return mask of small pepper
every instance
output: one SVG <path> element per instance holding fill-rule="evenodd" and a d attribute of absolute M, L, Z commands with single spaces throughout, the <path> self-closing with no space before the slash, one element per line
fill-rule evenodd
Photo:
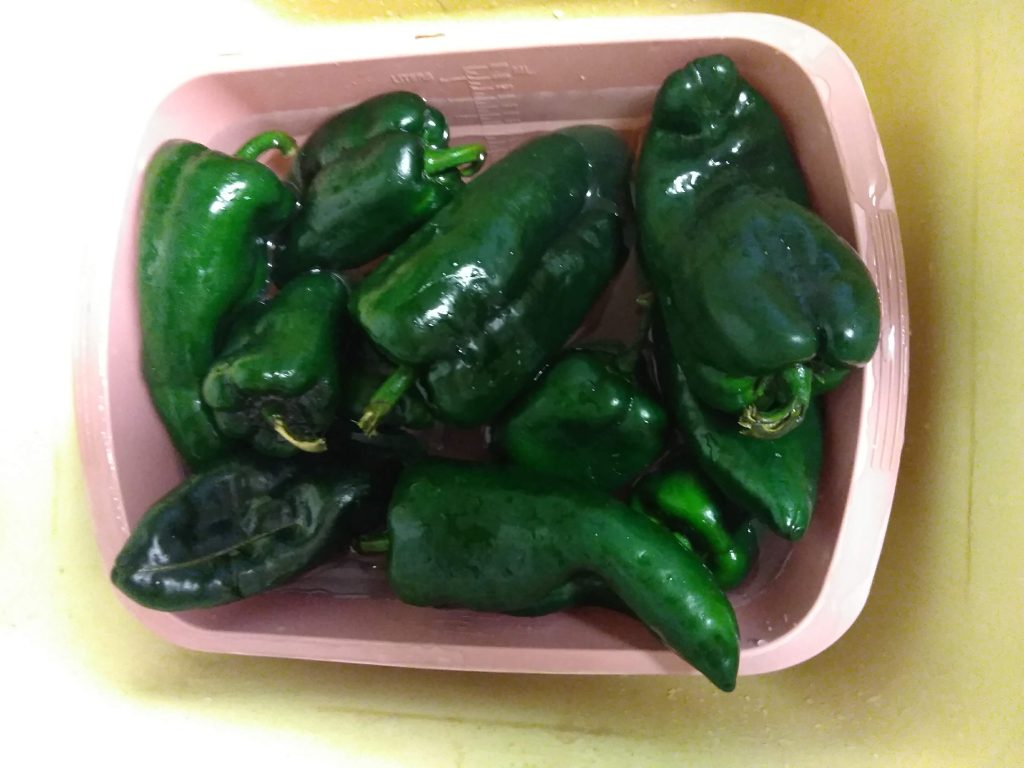
<path fill-rule="evenodd" d="M 311 457 L 274 461 L 235 457 L 190 477 L 146 511 L 115 560 L 111 576 L 114 585 L 135 602 L 156 610 L 177 611 L 221 605 L 245 598 L 286 582 L 319 563 L 332 552 L 341 552 L 353 537 L 364 531 L 364 508 L 374 497 L 373 474 L 357 466 L 334 465 Z"/>
<path fill-rule="evenodd" d="M 693 395 L 685 372 L 670 348 L 670 342 L 657 321 L 654 336 L 658 382 L 685 442 L 703 474 L 731 504 L 752 514 L 776 533 L 792 541 L 803 536 L 810 522 L 816 501 L 822 461 L 823 436 L 819 404 L 812 401 L 801 424 L 787 434 L 774 440 L 757 440 L 741 433 L 731 417 L 719 411 L 703 407 Z"/>
<path fill-rule="evenodd" d="M 245 322 L 239 322 L 203 382 L 202 395 L 221 433 L 234 439 L 245 440 L 262 454 L 285 457 L 300 451 L 319 452 L 326 450 L 325 435 L 339 413 L 341 398 L 341 360 L 347 322 L 346 303 L 350 294 L 344 279 L 335 273 L 313 271 L 294 279 Z"/>
<path fill-rule="evenodd" d="M 661 455 L 667 440 L 667 416 L 659 403 L 645 393 L 631 375 L 634 357 L 629 351 L 618 353 L 580 349 L 566 354 L 555 363 L 495 430 L 494 445 L 515 463 L 571 480 L 584 481 L 598 488 L 611 491 L 624 485 Z"/>
<path fill-rule="evenodd" d="M 734 689 L 738 662 L 738 628 L 732 607 L 706 567 L 667 529 L 603 493 L 520 467 L 430 461 L 411 466 L 400 475 L 388 512 L 389 578 L 399 599 L 415 605 L 502 612 L 525 612 L 545 604 L 559 608 L 568 585 L 582 574 L 594 574 L 653 632 L 722 690 Z"/>
<path fill-rule="evenodd" d="M 467 189 L 392 253 L 353 292 L 351 312 L 378 347 L 400 366 L 374 397 L 359 425 L 369 433 L 402 393 L 417 380 L 438 418 L 467 427 L 491 421 L 537 374 L 549 358 L 566 342 L 625 258 L 621 219 L 629 162 L 627 146 L 613 131 L 595 126 L 579 126 L 531 140 L 479 175 Z"/>
<path fill-rule="evenodd" d="M 698 59 L 666 78 L 659 92 L 638 165 L 636 197 L 643 265 L 653 281 L 672 344 L 696 397 L 704 404 L 735 414 L 743 431 L 758 438 L 776 438 L 799 425 L 813 394 L 835 387 L 850 369 L 869 360 L 878 342 L 880 314 L 877 290 L 858 255 L 807 207 L 806 187 L 782 126 L 768 103 L 739 75 L 733 62 L 722 55 Z"/>
<path fill-rule="evenodd" d="M 285 134 L 271 132 L 255 136 L 232 157 L 188 141 L 170 141 L 159 148 L 146 168 L 141 196 L 138 242 L 138 281 L 144 377 L 154 404 L 178 452 L 191 468 L 203 467 L 228 454 L 229 442 L 218 432 L 201 396 L 201 383 L 214 360 L 221 325 L 234 311 L 261 297 L 269 281 L 269 242 L 295 212 L 295 193 L 255 158 L 273 147 L 290 156 L 297 149 L 294 141 Z"/>
<path fill-rule="evenodd" d="M 708 483 L 692 470 L 677 469 L 646 477 L 631 496 L 631 505 L 637 510 L 653 516 L 668 527 L 684 535 L 701 555 L 721 588 L 727 590 L 738 586 L 748 574 L 757 552 L 757 533 L 749 519 L 730 532 L 727 510 Z"/>
<path fill-rule="evenodd" d="M 407 91 L 394 91 L 374 96 L 342 111 L 320 125 L 303 144 L 292 168 L 292 176 L 300 188 L 304 188 L 322 168 L 377 136 L 387 133 L 399 132 L 421 137 L 428 148 L 441 149 L 448 146 L 448 127 L 443 114 L 427 104 L 421 96 Z"/>
<path fill-rule="evenodd" d="M 279 284 L 306 270 L 317 267 L 344 270 L 361 266 L 395 248 L 462 190 L 461 177 L 475 174 L 485 159 L 485 149 L 478 144 L 436 149 L 428 147 L 422 138 L 410 133 L 393 132 L 381 134 L 339 156 L 307 180 L 300 211 L 290 227 L 286 245 L 274 263 L 274 277 Z"/>

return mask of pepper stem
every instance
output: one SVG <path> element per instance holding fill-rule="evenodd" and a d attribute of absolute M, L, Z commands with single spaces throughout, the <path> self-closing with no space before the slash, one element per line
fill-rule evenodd
<path fill-rule="evenodd" d="M 322 453 L 327 451 L 327 445 L 326 440 L 322 437 L 312 440 L 304 440 L 294 437 L 288 430 L 282 418 L 277 415 L 269 416 L 274 431 L 288 443 L 301 451 L 309 453 Z"/>
<path fill-rule="evenodd" d="M 386 532 L 377 534 L 366 534 L 357 538 L 354 543 L 354 547 L 357 552 L 361 554 L 372 554 L 389 553 L 391 544 L 390 536 Z"/>
<path fill-rule="evenodd" d="M 439 149 L 426 149 L 424 153 L 424 167 L 427 174 L 434 176 L 449 170 L 457 168 L 461 176 L 466 177 L 472 176 L 479 171 L 486 159 L 486 148 L 480 144 L 468 144 L 455 147 Z"/>
<path fill-rule="evenodd" d="M 738 421 L 741 430 L 744 434 L 761 439 L 772 439 L 780 437 L 795 429 L 802 421 L 811 401 L 813 386 L 813 375 L 809 366 L 797 363 L 768 379 L 763 388 L 759 381 L 759 388 L 771 393 L 773 384 L 781 385 L 783 393 L 789 397 L 781 407 L 765 411 L 758 409 L 757 404 L 751 404 L 744 409 Z"/>
<path fill-rule="evenodd" d="M 408 366 L 400 366 L 383 382 L 373 394 L 365 410 L 358 422 L 358 426 L 368 437 L 376 434 L 378 423 L 398 402 L 415 380 L 416 375 L 414 370 Z"/>
<path fill-rule="evenodd" d="M 292 157 L 298 152 L 298 146 L 296 140 L 288 134 L 281 131 L 273 130 L 255 135 L 243 144 L 235 153 L 235 157 L 246 160 L 257 160 L 262 154 L 276 148 L 286 157 Z"/>

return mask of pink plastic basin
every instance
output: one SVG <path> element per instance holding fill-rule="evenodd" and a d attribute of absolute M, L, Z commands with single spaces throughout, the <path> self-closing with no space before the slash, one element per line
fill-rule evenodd
<path fill-rule="evenodd" d="M 135 174 L 162 140 L 181 136 L 229 151 L 260 129 L 283 128 L 301 137 L 338 109 L 384 90 L 415 89 L 449 116 L 455 139 L 483 138 L 495 159 L 527 137 L 577 122 L 601 123 L 618 129 L 635 144 L 646 123 L 656 90 L 666 75 L 697 56 L 725 52 L 780 113 L 801 162 L 816 210 L 861 253 L 881 292 L 882 339 L 874 359 L 827 399 L 826 455 L 819 498 L 808 534 L 794 546 L 773 538 L 766 544 L 755 575 L 731 596 L 742 628 L 741 675 L 791 667 L 830 646 L 851 626 L 866 601 L 884 538 L 902 448 L 906 407 L 909 327 L 899 231 L 885 160 L 862 86 L 850 61 L 827 37 L 799 23 L 771 16 L 729 14 L 691 17 L 463 26 L 423 38 L 384 32 L 334 30 L 330 46 L 283 46 L 257 59 L 241 57 L 182 80 L 158 106 L 139 142 Z M 338 560 L 284 588 L 225 607 L 177 614 L 157 613 L 123 601 L 142 623 L 173 643 L 208 651 L 432 668 L 565 673 L 678 673 L 691 669 L 632 619 L 596 608 L 528 619 L 404 606 L 391 595 L 383 570 L 355 560 Z M 87 298 L 76 375 L 79 434 L 98 545 L 108 568 L 140 514 L 182 478 L 175 454 L 148 399 L 140 371 L 140 341 L 134 280 L 138 180 L 135 176 L 120 216 L 121 234 L 117 252 L 93 265 L 103 277 Z"/>

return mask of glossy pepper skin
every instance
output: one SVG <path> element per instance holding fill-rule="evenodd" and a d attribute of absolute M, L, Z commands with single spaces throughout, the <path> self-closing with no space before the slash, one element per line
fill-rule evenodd
<path fill-rule="evenodd" d="M 316 267 L 343 270 L 359 267 L 400 245 L 411 233 L 451 200 L 462 188 L 461 177 L 474 174 L 486 158 L 484 148 L 477 144 L 448 148 L 431 148 L 416 134 L 395 131 L 378 135 L 340 155 L 307 180 L 300 211 L 290 227 L 286 246 L 274 264 L 274 277 L 279 284 L 304 271 Z"/>
<path fill-rule="evenodd" d="M 178 452 L 193 470 L 225 456 L 230 445 L 218 432 L 200 394 L 201 383 L 215 357 L 218 332 L 229 314 L 261 296 L 269 281 L 268 241 L 288 222 L 296 207 L 295 193 L 255 158 L 272 147 L 289 154 L 295 152 L 295 141 L 283 134 L 272 132 L 252 138 L 233 157 L 192 142 L 172 141 L 161 146 L 150 161 L 144 175 L 139 214 L 137 278 L 142 338 L 143 373 L 154 404 Z"/>
<path fill-rule="evenodd" d="M 812 395 L 838 385 L 850 368 L 867 363 L 877 346 L 880 318 L 877 290 L 857 254 L 807 208 L 807 192 L 782 126 L 769 105 L 738 73 L 733 62 L 721 55 L 696 60 L 667 78 L 660 89 L 637 169 L 636 200 L 644 268 L 652 278 L 676 353 L 700 402 L 737 415 L 742 430 L 757 438 L 777 438 L 800 423 Z"/>
<path fill-rule="evenodd" d="M 342 551 L 352 537 L 365 530 L 366 507 L 374 497 L 374 475 L 365 468 L 312 460 L 308 457 L 279 461 L 234 457 L 193 475 L 147 510 L 116 557 L 111 576 L 114 585 L 135 602 L 155 610 L 176 611 L 224 605 L 278 586 L 319 563 L 330 553 Z"/>
<path fill-rule="evenodd" d="M 300 188 L 304 188 L 322 167 L 335 161 L 350 151 L 359 148 L 375 137 L 387 133 L 400 132 L 420 137 L 427 147 L 438 149 L 447 147 L 449 134 L 446 120 L 443 114 L 427 104 L 421 96 L 407 91 L 394 91 L 374 96 L 342 111 L 320 125 L 303 144 L 292 170 L 292 176 Z"/>
<path fill-rule="evenodd" d="M 246 442 L 259 452 L 270 456 L 287 457 L 300 451 L 319 452 L 326 450 L 325 435 L 340 413 L 344 341 L 348 321 L 346 308 L 349 292 L 345 279 L 332 272 L 313 271 L 302 275 L 288 284 L 258 311 L 236 324 L 228 340 L 203 381 L 202 395 L 221 434 Z"/>
<path fill-rule="evenodd" d="M 658 383 L 685 443 L 702 473 L 729 503 L 752 514 L 780 536 L 790 540 L 801 539 L 810 523 L 817 496 L 823 449 L 822 424 L 819 405 L 813 401 L 801 423 L 787 434 L 774 440 L 757 440 L 741 433 L 732 418 L 722 412 L 705 407 L 697 401 L 689 385 L 686 373 L 671 351 L 669 342 L 659 323 L 655 323 L 654 336 Z"/>
<path fill-rule="evenodd" d="M 689 469 L 675 469 L 646 477 L 631 496 L 631 507 L 654 517 L 671 529 L 685 536 L 711 571 L 720 587 L 725 590 L 732 589 L 740 584 L 749 572 L 757 553 L 757 534 L 752 522 L 748 520 L 733 528 L 726 508 L 713 489 L 697 472 Z"/>
<path fill-rule="evenodd" d="M 401 367 L 369 406 L 360 425 L 370 432 L 395 395 L 417 382 L 437 416 L 443 421 L 468 426 L 490 422 L 537 374 L 545 362 L 566 342 L 625 258 L 621 217 L 625 202 L 629 155 L 626 145 L 613 131 L 595 126 L 579 126 L 531 140 L 479 175 L 467 189 L 383 261 L 352 294 L 351 311 L 376 345 Z"/>
<path fill-rule="evenodd" d="M 631 375 L 630 355 L 588 350 L 574 350 L 561 357 L 526 394 L 496 430 L 494 443 L 498 450 L 517 464 L 570 480 L 581 481 L 609 492 L 623 486 L 658 458 L 664 450 L 668 434 L 668 418 L 660 404 L 643 390 Z"/>
<path fill-rule="evenodd" d="M 524 468 L 432 461 L 408 467 L 399 479 L 388 512 L 390 582 L 401 600 L 416 605 L 500 612 L 521 612 L 559 595 L 580 574 L 596 574 L 636 616 L 674 650 L 723 690 L 734 689 L 738 662 L 738 629 L 731 605 L 699 559 L 679 543 L 670 531 L 604 494 Z"/>

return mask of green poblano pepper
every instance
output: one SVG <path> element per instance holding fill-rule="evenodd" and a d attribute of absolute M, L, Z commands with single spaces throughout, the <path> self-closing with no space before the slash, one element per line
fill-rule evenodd
<path fill-rule="evenodd" d="M 357 523 L 373 493 L 372 475 L 368 470 L 304 458 L 286 460 L 232 458 L 192 476 L 147 510 L 116 557 L 111 576 L 113 583 L 131 599 L 144 606 L 166 612 L 224 605 L 278 586 L 321 562 L 329 553 L 341 551 L 362 529 Z"/>
<path fill-rule="evenodd" d="M 799 425 L 813 395 L 838 385 L 850 369 L 869 361 L 878 343 L 880 316 L 878 295 L 868 271 L 855 252 L 807 207 L 807 195 L 798 164 L 779 120 L 763 97 L 739 75 L 733 62 L 721 55 L 695 60 L 663 81 L 637 167 L 636 199 L 643 266 L 650 275 L 676 358 L 685 370 L 693 393 L 703 404 L 735 414 L 742 429 L 753 437 L 776 438 Z"/>
<path fill-rule="evenodd" d="M 255 158 L 274 147 L 288 154 L 295 152 L 295 141 L 277 131 L 255 136 L 232 157 L 190 141 L 170 141 L 161 146 L 146 166 L 140 203 L 138 243 L 138 280 L 143 370 L 150 396 L 178 452 L 190 467 L 199 468 L 226 456 L 231 443 L 219 433 L 201 397 L 201 384 L 214 360 L 222 325 L 233 312 L 262 296 L 269 282 L 269 240 L 284 226 L 296 209 L 295 193 Z"/>
<path fill-rule="evenodd" d="M 531 140 L 479 175 L 466 190 L 383 261 L 353 293 L 351 307 L 354 316 L 379 348 L 400 366 L 374 397 L 360 423 L 370 433 L 397 398 L 415 382 L 422 388 L 435 414 L 444 421 L 467 426 L 489 422 L 534 378 L 549 358 L 570 338 L 599 294 L 625 259 L 621 217 L 626 198 L 629 152 L 621 138 L 607 128 L 579 126 Z"/>
<path fill-rule="evenodd" d="M 293 280 L 263 306 L 236 323 L 223 349 L 203 381 L 202 394 L 222 435 L 245 441 L 262 454 L 285 457 L 301 451 L 320 452 L 326 450 L 325 435 L 340 413 L 344 343 L 348 322 L 346 303 L 350 294 L 344 278 L 331 272 L 312 271 Z"/>
<path fill-rule="evenodd" d="M 640 620 L 676 652 L 723 690 L 734 689 L 739 655 L 737 622 L 731 605 L 705 565 L 667 529 L 603 493 L 521 467 L 430 461 L 411 466 L 400 476 L 388 511 L 389 579 L 400 600 L 416 605 L 500 612 L 534 612 L 546 603 L 557 609 L 581 587 L 584 574 L 595 575 Z"/>
<path fill-rule="evenodd" d="M 292 179 L 303 189 L 324 166 L 331 164 L 351 151 L 359 148 L 375 137 L 389 133 L 404 133 L 421 138 L 427 148 L 440 149 L 448 146 L 449 131 L 444 114 L 429 105 L 420 95 L 407 91 L 392 91 L 371 97 L 341 111 L 319 125 L 302 145 L 292 168 Z"/>
<path fill-rule="evenodd" d="M 494 445 L 515 463 L 568 479 L 580 481 L 610 491 L 624 485 L 661 455 L 667 442 L 668 419 L 662 406 L 640 387 L 631 374 L 633 356 L 628 352 L 616 354 L 608 351 L 574 350 L 558 359 L 495 429 Z"/>
<path fill-rule="evenodd" d="M 668 340 L 659 323 L 655 323 L 654 336 L 658 382 L 685 443 L 703 474 L 731 504 L 754 515 L 776 533 L 790 540 L 798 540 L 806 532 L 816 503 L 822 462 L 823 436 L 819 403 L 812 401 L 800 425 L 774 440 L 759 440 L 740 433 L 732 416 L 704 406 L 694 397 L 684 368 L 672 354 Z"/>
<path fill-rule="evenodd" d="M 462 190 L 462 177 L 472 175 L 484 161 L 485 151 L 481 145 L 473 144 L 450 148 L 429 148 L 419 135 L 392 131 L 375 136 L 365 143 L 340 155 L 309 179 L 303 192 L 301 209 L 290 226 L 285 245 L 274 264 L 274 276 L 277 283 L 285 282 L 305 270 L 318 267 L 342 270 L 359 267 L 396 247 Z"/>

